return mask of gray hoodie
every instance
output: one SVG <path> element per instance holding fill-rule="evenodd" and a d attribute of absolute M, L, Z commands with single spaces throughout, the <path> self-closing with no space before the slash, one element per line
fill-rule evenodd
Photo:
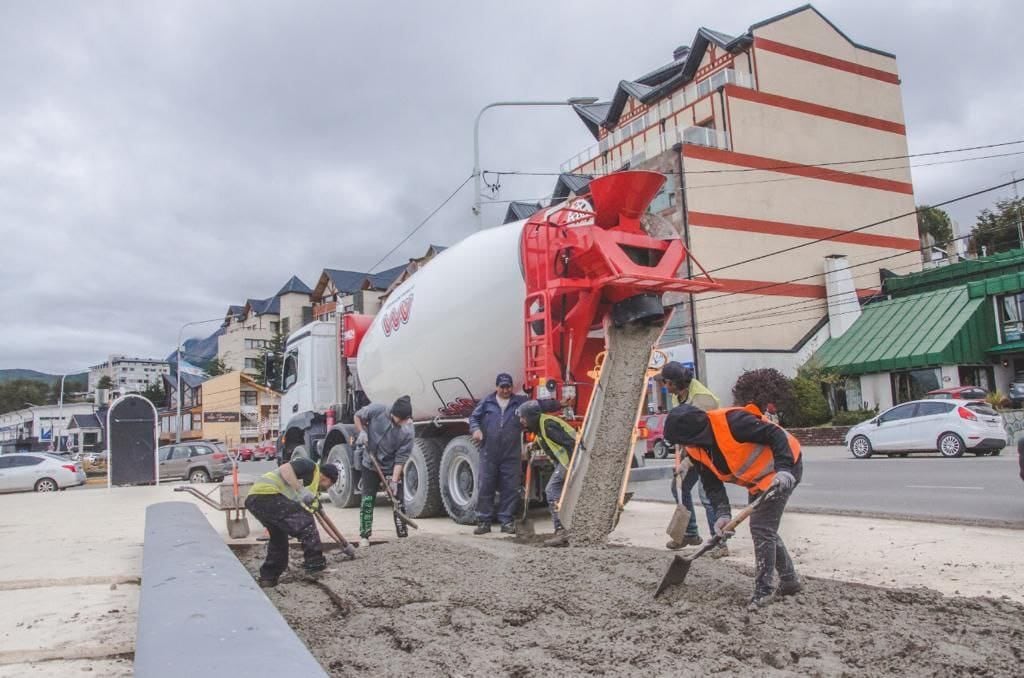
<path fill-rule="evenodd" d="M 378 403 L 372 403 L 356 411 L 355 416 L 360 419 L 367 436 L 368 443 L 361 462 L 363 469 L 373 470 L 373 463 L 366 455 L 373 454 L 385 474 L 390 474 L 396 464 L 404 465 L 411 454 L 414 437 L 414 430 L 411 422 L 399 426 L 393 423 L 389 407 Z"/>

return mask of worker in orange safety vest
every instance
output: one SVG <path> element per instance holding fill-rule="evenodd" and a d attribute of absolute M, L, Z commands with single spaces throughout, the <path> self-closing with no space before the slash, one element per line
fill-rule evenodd
<path fill-rule="evenodd" d="M 801 446 L 794 437 L 779 426 L 766 420 L 756 406 L 717 409 L 706 412 L 691 405 L 683 404 L 673 409 L 667 417 L 664 428 L 665 441 L 685 446 L 687 455 L 698 464 L 701 480 L 716 513 L 715 531 L 720 537 L 729 537 L 722 531 L 731 520 L 731 507 L 723 482 L 729 482 L 747 488 L 750 502 L 769 492 L 750 516 L 750 528 L 755 550 L 755 587 L 749 609 L 756 610 L 772 602 L 776 596 L 792 595 L 802 590 L 802 584 L 778 531 L 785 505 L 802 476 Z M 779 574 L 779 587 L 774 586 L 775 571 Z"/>

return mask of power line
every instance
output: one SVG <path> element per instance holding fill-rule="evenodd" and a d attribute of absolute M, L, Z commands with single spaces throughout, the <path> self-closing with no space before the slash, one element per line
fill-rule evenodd
<path fill-rule="evenodd" d="M 445 206 L 472 180 L 474 175 L 471 174 L 450 194 L 413 229 L 367 271 L 372 274 L 374 270 L 404 244 Z"/>

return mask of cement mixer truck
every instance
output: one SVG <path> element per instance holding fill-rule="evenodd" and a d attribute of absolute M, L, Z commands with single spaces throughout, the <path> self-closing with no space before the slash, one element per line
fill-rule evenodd
<path fill-rule="evenodd" d="M 477 401 L 493 390 L 495 373 L 508 372 L 529 396 L 573 402 L 564 415 L 582 426 L 605 399 L 594 395 L 602 363 L 608 364 L 607 328 L 640 325 L 657 328 L 664 319 L 663 292 L 700 292 L 718 287 L 708 275 L 680 278 L 688 253 L 678 237 L 653 237 L 641 225 L 641 217 L 665 180 L 658 172 L 627 171 L 592 180 L 589 194 L 543 210 L 528 219 L 477 232 L 439 254 L 389 294 L 377 316 L 343 313 L 333 322 L 316 321 L 292 333 L 287 341 L 282 378 L 280 462 L 300 453 L 337 463 L 342 475 L 330 494 L 335 505 L 352 508 L 358 504 L 358 475 L 346 436 L 356 409 L 368 402 L 390 403 L 403 393 L 411 396 L 416 434 L 414 450 L 405 470 L 404 497 L 408 514 L 417 518 L 446 513 L 460 524 L 474 522 L 478 451 L 469 434 L 467 419 Z M 541 473 L 534 473 L 526 497 L 542 497 Z"/>

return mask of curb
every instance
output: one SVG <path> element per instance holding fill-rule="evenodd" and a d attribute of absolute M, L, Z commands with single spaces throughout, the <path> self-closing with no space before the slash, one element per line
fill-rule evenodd
<path fill-rule="evenodd" d="M 195 505 L 184 502 L 163 502 L 147 507 L 134 668 L 136 677 L 160 677 L 219 678 L 244 675 L 257 676 L 274 675 L 323 676 L 327 674 Z"/>

